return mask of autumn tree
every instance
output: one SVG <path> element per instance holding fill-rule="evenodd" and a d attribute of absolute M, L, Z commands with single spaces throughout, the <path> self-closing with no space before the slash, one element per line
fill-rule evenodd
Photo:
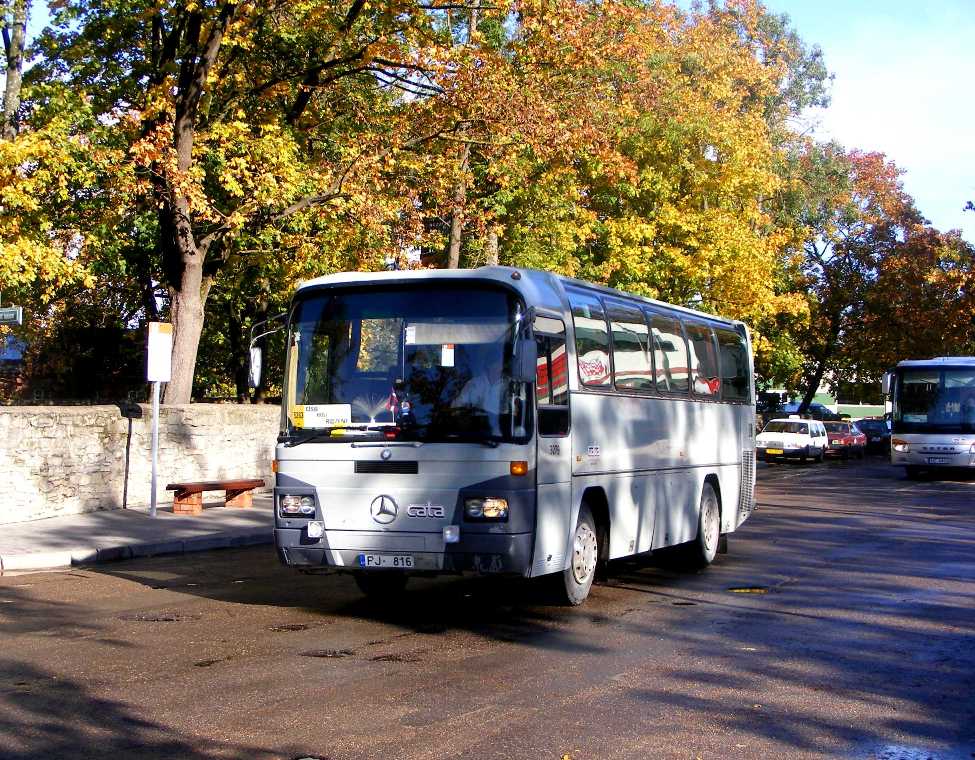
<path fill-rule="evenodd" d="M 926 225 L 918 225 L 906 231 L 905 237 L 879 264 L 875 285 L 867 292 L 863 323 L 853 336 L 849 364 L 859 376 L 874 379 L 901 360 L 949 355 L 975 355 L 975 248 L 956 232 L 942 233 Z"/>
<path fill-rule="evenodd" d="M 800 387 L 802 394 L 800 410 L 807 409 L 824 378 L 841 375 L 854 352 L 850 349 L 864 329 L 881 269 L 912 229 L 924 223 L 911 198 L 903 191 L 896 166 L 881 154 L 846 151 L 836 144 L 819 145 L 811 144 L 796 159 L 794 166 L 799 182 L 791 202 L 805 230 L 802 270 L 808 293 L 810 322 L 795 338 L 804 358 Z"/>

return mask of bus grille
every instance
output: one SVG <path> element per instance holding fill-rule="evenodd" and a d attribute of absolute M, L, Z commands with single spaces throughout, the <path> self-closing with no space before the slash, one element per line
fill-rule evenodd
<path fill-rule="evenodd" d="M 372 474 L 418 474 L 418 461 L 355 461 L 355 473 Z"/>
<path fill-rule="evenodd" d="M 742 454 L 741 483 L 740 487 L 739 510 L 739 522 L 747 517 L 753 510 L 755 506 L 754 486 L 756 463 L 755 451 L 746 449 Z"/>

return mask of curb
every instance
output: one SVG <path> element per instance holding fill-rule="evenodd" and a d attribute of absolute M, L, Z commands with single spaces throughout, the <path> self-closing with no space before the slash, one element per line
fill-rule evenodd
<path fill-rule="evenodd" d="M 268 529 L 256 531 L 195 537 L 181 540 L 163 540 L 154 542 L 100 547 L 94 546 L 79 547 L 67 550 L 0 555 L 0 576 L 13 571 L 19 572 L 48 570 L 105 563 L 128 559 L 192 553 L 227 548 L 240 548 L 273 543 L 273 531 Z"/>

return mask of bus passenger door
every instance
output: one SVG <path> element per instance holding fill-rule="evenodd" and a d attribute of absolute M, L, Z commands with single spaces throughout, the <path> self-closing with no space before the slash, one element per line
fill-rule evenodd
<path fill-rule="evenodd" d="M 571 510 L 571 448 L 569 435 L 570 418 L 567 359 L 564 324 L 561 319 L 537 316 L 534 324 L 538 353 L 536 384 L 536 482 L 537 486 L 535 543 L 531 576 L 536 576 L 563 570 Z"/>

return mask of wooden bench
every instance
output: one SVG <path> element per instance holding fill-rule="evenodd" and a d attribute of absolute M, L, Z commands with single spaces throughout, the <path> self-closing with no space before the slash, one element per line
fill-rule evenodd
<path fill-rule="evenodd" d="M 238 479 L 236 480 L 225 480 L 173 483 L 166 485 L 166 490 L 175 491 L 173 509 L 174 514 L 200 514 L 203 509 L 202 492 L 220 490 L 225 491 L 225 507 L 247 508 L 252 506 L 252 489 L 265 486 L 265 481 L 261 479 Z"/>

